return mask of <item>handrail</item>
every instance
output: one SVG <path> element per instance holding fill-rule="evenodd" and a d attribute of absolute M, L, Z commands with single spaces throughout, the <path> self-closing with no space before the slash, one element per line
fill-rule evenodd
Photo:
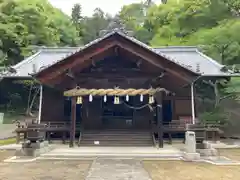
<path fill-rule="evenodd" d="M 154 146 L 157 147 L 158 145 L 156 140 L 155 137 L 154 133 L 152 133 L 152 138 Z"/>
<path fill-rule="evenodd" d="M 81 130 L 80 132 L 78 142 L 78 148 L 80 145 L 82 134 Z"/>

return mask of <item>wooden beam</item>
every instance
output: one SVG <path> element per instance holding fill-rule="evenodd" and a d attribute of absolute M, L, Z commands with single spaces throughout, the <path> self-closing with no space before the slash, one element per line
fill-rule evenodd
<path fill-rule="evenodd" d="M 69 147 L 74 147 L 75 143 L 75 139 L 76 123 L 76 98 L 78 97 L 72 97 L 71 102 L 71 123 L 70 138 L 70 142 Z"/>
<path fill-rule="evenodd" d="M 142 49 L 135 48 L 130 45 L 126 42 L 123 43 L 119 41 L 118 40 L 117 45 L 125 50 L 130 52 L 143 59 L 144 59 L 155 66 L 165 70 L 178 77 L 188 82 L 191 82 L 191 78 L 185 73 L 180 73 L 168 67 L 171 63 L 172 62 L 166 63 L 162 64 L 164 63 L 156 56 L 158 55 L 152 54 L 151 56 L 150 52 L 148 53 L 147 54 L 145 50 L 144 54 Z M 184 68 L 179 65 L 176 64 L 176 69 L 183 71 Z M 164 57 L 162 57 L 162 61 L 166 61 Z M 178 66 L 180 67 L 177 67 Z"/>
<path fill-rule="evenodd" d="M 109 49 L 115 45 L 116 45 L 116 41 L 112 41 L 99 49 L 98 50 L 93 48 L 93 50 L 89 53 L 79 53 L 79 56 L 74 58 L 72 58 L 72 62 L 70 63 L 60 64 L 56 64 L 51 67 L 50 67 L 45 71 L 51 71 L 46 75 L 40 75 L 39 78 L 42 83 L 48 83 L 46 82 L 65 72 L 69 69 L 73 68 L 73 67 L 83 63 L 88 60 L 90 60 L 92 63 L 92 59 L 91 58 Z M 71 58 L 71 57 L 72 56 L 68 57 Z M 67 58 L 65 61 L 66 62 Z"/>
<path fill-rule="evenodd" d="M 164 69 L 174 75 L 190 83 L 193 77 L 197 75 L 193 72 L 184 68 L 179 65 L 167 60 L 166 58 L 159 55 L 155 54 L 123 37 L 117 36 L 112 36 L 105 39 L 81 51 L 50 67 L 40 73 L 37 78 L 43 83 L 47 83 L 50 80 L 63 73 L 68 69 L 72 68 L 77 67 L 81 69 L 87 64 L 91 64 L 95 57 L 104 54 L 108 51 L 112 51 L 113 48 L 117 46 L 128 52 L 133 55 L 139 57 L 147 62 L 152 65 L 158 68 Z"/>

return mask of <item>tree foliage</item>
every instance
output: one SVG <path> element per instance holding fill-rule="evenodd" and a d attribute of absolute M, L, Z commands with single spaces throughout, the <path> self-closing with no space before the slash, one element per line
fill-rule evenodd
<path fill-rule="evenodd" d="M 62 46 L 69 45 L 67 46 L 75 45 L 79 43 L 79 38 L 75 27 L 70 20 L 70 18 L 57 9 L 52 7 L 47 0 L 31 0 L 30 4 L 28 0 L 11 0 L 7 1 L 2 1 L 0 4 L 0 53 L 1 57 L 0 58 L 3 64 L 8 65 L 15 64 L 21 60 L 31 52 L 31 46 Z"/>
<path fill-rule="evenodd" d="M 91 17 L 84 17 L 83 19 L 80 23 L 82 24 L 83 30 L 82 39 L 84 43 L 85 44 L 86 44 L 100 37 L 101 33 L 101 31 L 105 29 L 108 25 L 111 20 L 111 16 L 110 16 L 102 11 L 100 8 L 96 8 L 94 11 L 93 16 Z"/>

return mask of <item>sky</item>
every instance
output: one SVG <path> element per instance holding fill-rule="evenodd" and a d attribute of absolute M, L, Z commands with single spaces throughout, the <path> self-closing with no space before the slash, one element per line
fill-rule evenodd
<path fill-rule="evenodd" d="M 125 5 L 133 3 L 138 3 L 142 1 L 140 0 L 49 0 L 52 5 L 60 9 L 64 12 L 69 15 L 71 14 L 71 10 L 74 4 L 79 3 L 82 5 L 82 12 L 84 16 L 91 16 L 95 8 L 101 8 L 103 11 L 112 15 L 114 15 L 118 12 L 119 12 L 122 6 Z M 154 0 L 156 4 L 161 2 L 161 0 Z"/>

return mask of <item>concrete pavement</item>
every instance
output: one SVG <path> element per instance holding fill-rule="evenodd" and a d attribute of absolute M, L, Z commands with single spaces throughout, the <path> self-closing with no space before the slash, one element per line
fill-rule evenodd
<path fill-rule="evenodd" d="M 15 137 L 16 135 L 14 132 L 15 128 L 16 130 L 16 125 L 14 124 L 0 124 L 0 140 L 3 139 L 9 138 L 11 137 Z"/>

